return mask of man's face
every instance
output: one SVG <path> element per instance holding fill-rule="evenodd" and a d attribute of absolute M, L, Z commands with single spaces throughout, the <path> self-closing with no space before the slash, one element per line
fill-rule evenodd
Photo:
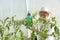
<path fill-rule="evenodd" d="M 49 15 L 48 12 L 42 11 L 39 13 L 40 17 L 41 17 L 45 19 L 47 19 Z"/>

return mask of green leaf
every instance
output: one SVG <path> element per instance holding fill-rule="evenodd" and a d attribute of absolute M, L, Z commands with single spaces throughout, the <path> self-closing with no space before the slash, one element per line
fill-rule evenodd
<path fill-rule="evenodd" d="M 34 30 L 31 34 L 31 40 L 35 40 L 35 35 Z"/>
<path fill-rule="evenodd" d="M 59 32 L 59 29 L 57 27 L 56 25 L 54 29 L 56 34 L 60 33 Z"/>
<path fill-rule="evenodd" d="M 4 23 L 10 18 L 8 17 L 4 19 Z"/>
<path fill-rule="evenodd" d="M 37 13 L 36 11 L 33 15 L 32 13 L 32 18 L 36 18 L 34 17 L 38 14 Z"/>

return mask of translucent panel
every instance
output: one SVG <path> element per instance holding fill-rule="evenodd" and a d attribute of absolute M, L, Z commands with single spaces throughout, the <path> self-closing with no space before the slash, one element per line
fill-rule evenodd
<path fill-rule="evenodd" d="M 25 17 L 26 13 L 26 1 L 24 0 L 0 0 L 0 19 L 5 19 L 3 18 L 10 17 L 16 15 L 16 19 L 19 19 Z"/>

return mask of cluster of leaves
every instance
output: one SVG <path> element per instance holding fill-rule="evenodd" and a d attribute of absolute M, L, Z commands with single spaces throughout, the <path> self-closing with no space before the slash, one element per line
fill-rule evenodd
<path fill-rule="evenodd" d="M 44 20 L 46 19 L 40 18 L 35 22 L 32 24 L 36 24 L 32 26 L 36 26 L 40 23 L 39 22 L 43 21 L 43 26 L 41 26 L 40 31 L 38 33 L 39 37 L 40 35 L 40 40 L 45 40 L 48 36 L 47 32 L 49 31 L 49 27 L 50 27 L 51 30 L 54 26 L 54 32 L 50 35 L 52 35 L 57 39 L 55 40 L 59 40 L 60 38 L 60 31 L 57 25 L 56 19 L 57 18 L 53 17 L 48 21 Z M 37 14 L 38 13 L 33 14 L 32 18 L 33 17 L 34 19 Z M 51 26 L 49 26 L 49 25 L 50 25 Z M 33 36 L 34 36 L 34 35 L 33 34 Z"/>
<path fill-rule="evenodd" d="M 56 24 L 56 18 L 55 17 L 52 17 L 52 19 L 51 19 L 51 23 L 47 22 L 45 19 L 39 18 L 38 20 L 36 20 L 36 22 L 33 22 L 30 19 L 31 23 L 28 22 L 28 20 L 25 18 L 21 20 L 16 20 L 14 19 L 15 16 L 14 16 L 10 18 L 8 17 L 5 19 L 4 20 L 0 20 L 0 23 L 2 23 L 0 24 L 0 34 L 1 34 L 1 40 L 26 40 L 26 36 L 24 35 L 24 32 L 22 32 L 22 30 L 20 30 L 20 28 L 22 24 L 26 26 L 32 26 L 32 27 L 37 27 L 37 25 L 39 24 L 39 22 L 43 21 L 44 24 L 45 25 L 41 26 L 40 31 L 37 34 L 40 36 L 40 40 L 45 40 L 48 37 L 48 34 L 47 33 L 49 29 L 48 29 L 48 25 L 51 25 L 50 27 L 52 28 L 53 26 L 55 31 L 56 31 L 53 33 L 52 34 L 54 37 L 58 37 L 59 38 L 60 37 L 60 33 L 59 30 Z M 4 34 L 5 31 L 7 29 L 9 31 L 10 30 L 10 26 L 13 25 L 13 27 L 15 28 L 15 31 L 13 33 L 9 33 L 6 35 L 6 34 Z M 35 40 L 35 31 L 32 31 L 32 33 L 31 33 L 31 40 Z M 37 13 L 35 13 L 32 15 L 32 19 L 34 19 L 37 14 Z M 18 37 L 16 35 L 17 32 L 20 32 L 20 37 Z M 59 37 L 58 36 L 59 36 Z M 11 38 L 12 37 L 12 38 Z"/>
<path fill-rule="evenodd" d="M 51 28 L 54 27 L 54 31 L 56 31 L 51 35 L 55 35 L 53 36 L 57 39 L 55 40 L 60 40 L 60 31 L 57 25 L 56 18 L 54 16 L 52 19 Z"/>
<path fill-rule="evenodd" d="M 8 17 L 3 20 L 0 20 L 0 24 L 1 22 L 0 27 L 0 32 L 1 36 L 0 34 L 1 38 L 0 39 L 3 40 L 26 40 L 26 37 L 23 32 L 19 29 L 22 24 L 26 26 L 28 23 L 25 22 L 27 22 L 26 18 L 25 18 L 21 20 L 15 20 L 14 18 L 15 16 L 10 17 L 12 18 Z M 7 28 L 8 32 L 10 29 L 10 27 L 12 24 L 15 29 L 16 30 L 12 33 L 10 33 L 4 34 L 4 33 Z M 18 38 L 16 35 L 17 31 L 21 32 L 20 33 L 20 37 Z M 33 16 L 34 19 L 35 15 L 35 13 Z M 32 23 L 33 23 L 33 22 L 32 21 Z M 7 32 L 7 31 L 6 30 L 6 32 Z M 32 34 L 33 34 L 33 33 L 32 32 Z M 11 37 L 12 37 L 12 38 L 11 39 Z"/>
<path fill-rule="evenodd" d="M 25 40 L 26 38 L 27 37 L 23 34 L 25 33 L 21 31 L 20 28 L 23 21 L 22 19 L 22 21 L 18 20 L 15 20 L 13 15 L 11 18 L 7 17 L 6 19 L 2 20 L 0 20 L 0 39 L 3 40 Z M 13 30 L 15 31 L 11 33 L 7 32 L 11 30 L 10 28 L 12 25 L 15 30 Z M 17 37 L 16 35 L 19 30 L 20 34 L 20 37 Z M 6 30 L 7 30 L 7 31 L 6 32 Z M 7 33 L 7 34 L 6 35 L 6 33 Z"/>
<path fill-rule="evenodd" d="M 49 29 L 48 28 L 50 27 L 51 30 L 54 26 L 54 32 L 50 35 L 54 35 L 53 36 L 58 38 L 55 40 L 59 40 L 60 34 L 59 28 L 57 27 L 56 18 L 54 17 L 52 17 L 50 21 L 47 22 L 45 19 L 41 19 L 41 18 L 38 20 L 43 21 L 43 24 L 45 25 L 41 26 L 40 31 L 39 33 L 40 37 L 41 40 L 45 40 L 48 36 L 47 32 L 48 32 Z M 49 26 L 49 25 L 50 25 L 51 26 Z M 42 37 L 42 38 L 41 39 L 41 37 Z"/>
<path fill-rule="evenodd" d="M 31 34 L 31 40 L 35 40 L 35 33 L 34 30 Z"/>

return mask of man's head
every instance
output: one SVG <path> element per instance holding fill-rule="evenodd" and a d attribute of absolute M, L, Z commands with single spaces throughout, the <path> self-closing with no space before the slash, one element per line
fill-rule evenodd
<path fill-rule="evenodd" d="M 43 6 L 39 12 L 40 17 L 45 19 L 49 19 L 48 18 L 50 15 L 48 8 L 44 7 Z"/>

